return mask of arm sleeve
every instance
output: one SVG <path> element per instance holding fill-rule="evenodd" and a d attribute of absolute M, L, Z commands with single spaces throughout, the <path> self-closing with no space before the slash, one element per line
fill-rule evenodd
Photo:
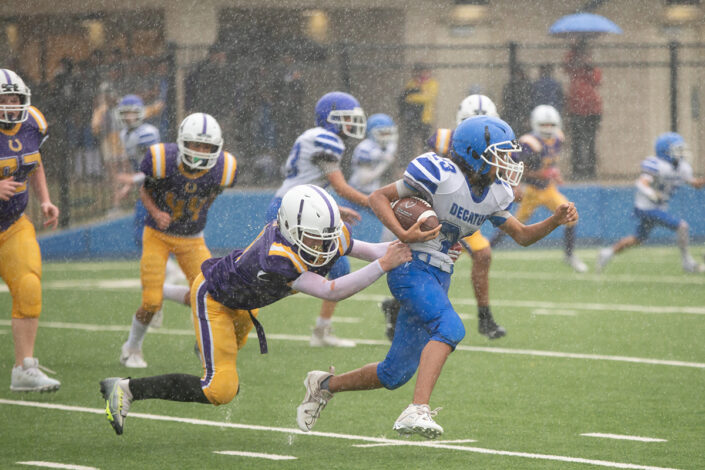
<path fill-rule="evenodd" d="M 384 256 L 391 242 L 377 243 L 370 243 L 355 239 L 352 245 L 350 256 L 367 261 L 373 261 Z"/>
<path fill-rule="evenodd" d="M 335 301 L 340 301 L 358 292 L 372 284 L 382 276 L 384 272 L 378 261 L 369 264 L 363 268 L 333 280 L 329 280 L 317 274 L 307 271 L 301 274 L 293 283 L 291 287 L 295 290 L 324 300 Z"/>

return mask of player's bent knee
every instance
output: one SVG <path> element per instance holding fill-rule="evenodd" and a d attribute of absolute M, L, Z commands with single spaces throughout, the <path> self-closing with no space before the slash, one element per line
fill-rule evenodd
<path fill-rule="evenodd" d="M 38 275 L 34 273 L 27 273 L 19 279 L 16 292 L 16 301 L 19 307 L 13 316 L 20 318 L 35 318 L 40 317 L 42 300 L 40 279 Z"/>
<path fill-rule="evenodd" d="M 377 374 L 381 384 L 388 390 L 393 390 L 400 387 L 409 381 L 413 376 L 416 371 L 416 367 L 407 367 L 403 369 L 391 366 L 385 362 L 380 363 L 377 369 Z"/>
<path fill-rule="evenodd" d="M 464 325 L 458 315 L 446 315 L 443 322 L 442 322 L 437 331 L 432 338 L 446 343 L 455 348 L 463 339 L 466 333 Z"/>
<path fill-rule="evenodd" d="M 239 382 L 237 374 L 233 373 L 234 374 L 224 374 L 224 377 L 215 379 L 211 384 L 211 385 L 203 390 L 205 395 L 212 404 L 216 406 L 222 405 L 230 403 L 239 392 Z"/>

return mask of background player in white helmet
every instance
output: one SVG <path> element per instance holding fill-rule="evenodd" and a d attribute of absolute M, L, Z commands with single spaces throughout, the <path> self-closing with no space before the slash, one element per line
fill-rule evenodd
<path fill-rule="evenodd" d="M 477 303 L 478 313 L 478 332 L 490 339 L 497 339 L 506 335 L 506 329 L 495 322 L 490 305 L 489 292 L 489 271 L 491 263 L 491 248 L 490 243 L 479 230 L 469 236 L 459 241 L 457 245 L 450 250 L 451 254 L 457 258 L 463 249 L 469 253 L 472 259 L 471 279 Z M 479 94 L 473 94 L 462 100 L 456 115 L 457 126 L 466 119 L 475 116 L 485 116 L 498 117 L 495 104 L 487 96 Z M 448 157 L 453 133 L 451 129 L 439 128 L 428 140 L 427 144 L 439 156 Z M 389 339 L 393 339 L 396 320 L 401 304 L 395 299 L 391 298 L 382 302 L 382 309 L 385 315 L 386 333 Z"/>
<path fill-rule="evenodd" d="M 563 183 L 560 171 L 557 165 L 559 160 L 564 140 L 561 118 L 557 110 L 549 105 L 539 105 L 533 109 L 530 118 L 532 132 L 523 135 L 518 139 L 523 151 L 517 156 L 517 160 L 525 162 L 522 196 L 516 215 L 517 219 L 524 223 L 528 221 L 536 209 L 542 206 L 552 212 L 562 204 L 567 202 L 567 198 L 560 193 L 557 186 Z M 575 254 L 574 249 L 576 237 L 576 224 L 567 224 L 564 230 L 564 242 L 565 262 L 574 270 L 579 273 L 584 273 L 589 269 L 584 262 Z M 497 231 L 491 242 L 493 247 L 505 236 L 501 231 Z"/>
<path fill-rule="evenodd" d="M 697 262 L 689 253 L 689 226 L 686 221 L 669 212 L 668 205 L 671 196 L 678 187 L 686 184 L 698 189 L 705 187 L 705 178 L 695 178 L 690 164 L 687 160 L 689 150 L 683 137 L 677 133 L 669 132 L 658 136 L 655 142 L 655 156 L 650 156 L 641 162 L 641 174 L 636 183 L 636 190 L 634 202 L 634 214 L 638 220 L 636 233 L 621 239 L 612 246 L 598 251 L 597 270 L 601 271 L 615 255 L 629 248 L 640 244 L 647 239 L 654 227 L 661 226 L 676 232 L 678 246 L 680 250 L 683 270 L 690 273 L 698 273 L 705 272 L 705 266 Z"/>
<path fill-rule="evenodd" d="M 349 185 L 341 169 L 341 161 L 345 148 L 344 139 L 348 137 L 359 139 L 364 138 L 366 127 L 366 117 L 357 99 L 348 93 L 335 91 L 326 94 L 320 98 L 315 107 L 315 126 L 301 134 L 296 140 L 286 162 L 286 177 L 272 200 L 265 216 L 267 222 L 275 220 L 284 194 L 292 187 L 303 184 L 313 184 L 326 188 L 330 186 L 339 196 L 356 205 L 366 207 L 368 204 L 366 195 Z M 336 306 L 336 302 L 324 300 L 310 340 L 311 346 L 326 346 L 355 347 L 354 341 L 336 337 L 332 332 L 331 320 Z M 334 279 L 350 272 L 349 262 L 346 257 L 341 257 L 329 272 L 329 278 Z M 341 208 L 341 212 L 346 221 L 360 219 L 359 213 L 348 208 Z"/>
<path fill-rule="evenodd" d="M 45 392 L 59 390 L 60 382 L 47 376 L 40 368 L 38 361 L 34 356 L 34 348 L 42 306 L 41 274 L 42 270 L 41 257 L 34 226 L 24 214 L 29 198 L 29 187 L 31 187 L 45 220 L 44 226 L 57 227 L 59 210 L 51 201 L 39 149 L 48 136 L 47 123 L 42 113 L 31 105 L 31 92 L 22 79 L 13 71 L 0 68 L 0 156 L 0 276 L 7 284 L 12 298 L 11 327 L 14 344 L 14 365 L 12 369 L 10 389 L 15 392 L 34 391 Z"/>

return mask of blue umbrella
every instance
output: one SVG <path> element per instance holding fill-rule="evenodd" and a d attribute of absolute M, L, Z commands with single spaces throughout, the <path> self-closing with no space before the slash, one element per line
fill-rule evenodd
<path fill-rule="evenodd" d="M 553 36 L 562 37 L 572 37 L 585 38 L 594 37 L 605 33 L 618 34 L 622 33 L 622 29 L 610 20 L 600 15 L 589 13 L 577 13 L 562 17 L 555 22 L 549 29 L 549 34 Z"/>

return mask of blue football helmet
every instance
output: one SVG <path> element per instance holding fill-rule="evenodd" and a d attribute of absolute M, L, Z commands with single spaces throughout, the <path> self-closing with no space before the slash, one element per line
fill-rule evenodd
<path fill-rule="evenodd" d="M 679 134 L 672 132 L 660 134 L 657 138 L 654 145 L 655 151 L 657 157 L 674 165 L 677 165 L 680 160 L 685 159 L 689 156 L 689 149 L 683 137 Z"/>
<path fill-rule="evenodd" d="M 485 115 L 469 117 L 461 122 L 454 131 L 451 143 L 451 157 L 460 164 L 460 166 L 485 176 L 490 170 L 490 166 L 497 167 L 496 177 L 500 180 L 514 186 L 519 184 L 523 171 L 524 166 L 523 162 L 514 162 L 510 154 L 522 150 L 517 142 L 514 132 L 508 124 L 499 118 Z"/>
<path fill-rule="evenodd" d="M 330 92 L 320 98 L 315 107 L 315 125 L 335 133 L 339 135 L 343 134 L 357 139 L 361 139 L 365 136 L 366 122 L 366 118 L 364 112 L 359 103 L 352 95 L 342 92 Z"/>
<path fill-rule="evenodd" d="M 376 142 L 381 147 L 385 147 L 391 144 L 396 145 L 398 140 L 398 132 L 397 127 L 391 117 L 382 113 L 378 113 L 370 116 L 367 120 L 367 127 L 366 136 Z"/>
<path fill-rule="evenodd" d="M 139 126 L 143 123 L 145 115 L 145 108 L 142 100 L 139 96 L 132 94 L 123 96 L 117 106 L 117 118 L 119 123 L 124 127 L 129 129 L 133 129 Z"/>

